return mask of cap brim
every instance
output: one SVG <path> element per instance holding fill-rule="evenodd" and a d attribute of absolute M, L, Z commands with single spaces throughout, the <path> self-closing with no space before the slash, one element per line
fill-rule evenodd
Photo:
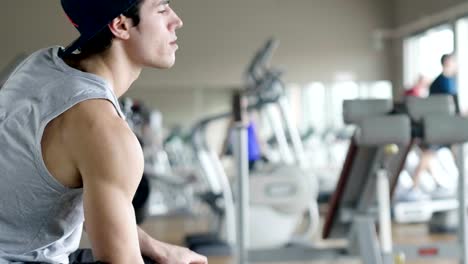
<path fill-rule="evenodd" d="M 60 52 L 59 51 L 59 56 L 62 57 L 62 58 L 71 54 L 82 47 L 89 41 L 105 29 L 108 25 L 109 24 L 106 24 L 96 32 L 92 34 L 88 35 L 82 35 L 77 39 Z"/>

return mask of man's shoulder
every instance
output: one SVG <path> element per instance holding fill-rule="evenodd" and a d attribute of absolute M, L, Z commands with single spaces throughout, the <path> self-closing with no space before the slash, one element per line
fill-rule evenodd
<path fill-rule="evenodd" d="M 68 152 L 79 165 L 84 163 L 91 164 L 95 167 L 104 166 L 104 163 L 113 164 L 113 160 L 121 160 L 130 159 L 130 153 L 134 156 L 140 151 L 138 142 L 135 136 L 125 121 L 117 113 L 111 102 L 101 99 L 95 99 L 81 102 L 71 109 L 68 112 L 63 118 L 63 131 L 62 135 Z"/>
<path fill-rule="evenodd" d="M 112 180 L 123 172 L 128 175 L 138 174 L 143 173 L 143 154 L 137 139 L 125 121 L 119 116 L 111 103 L 105 100 L 97 99 L 99 100 L 88 100 L 81 103 L 74 108 L 65 122 L 67 127 L 65 136 L 65 140 L 68 152 L 79 170 L 84 180 L 88 177 L 93 177 L 93 175 L 103 175 L 102 177 Z"/>
<path fill-rule="evenodd" d="M 125 121 L 119 115 L 113 103 L 106 99 L 90 99 L 83 101 L 81 101 L 64 113 L 64 117 L 65 127 L 69 128 L 72 131 L 80 130 L 84 135 L 87 132 L 97 132 L 101 131 L 104 133 L 109 130 L 117 132 L 127 127 Z"/>
<path fill-rule="evenodd" d="M 118 115 L 112 103 L 104 99 L 90 99 L 78 103 L 54 119 L 48 126 L 49 132 L 58 136 L 65 149 L 65 153 L 71 154 L 82 147 L 86 145 L 91 148 L 98 147 L 100 142 L 108 141 L 115 142 L 129 133 L 126 122 Z M 50 132 L 50 128 L 55 131 Z"/>
<path fill-rule="evenodd" d="M 435 90 L 439 89 L 439 88 L 441 85 L 444 77 L 443 74 L 438 75 L 435 79 L 434 79 L 430 85 L 430 89 L 432 92 L 435 88 Z"/>
<path fill-rule="evenodd" d="M 444 79 L 446 78 L 442 73 L 440 74 L 434 79 L 433 84 L 439 82 Z"/>

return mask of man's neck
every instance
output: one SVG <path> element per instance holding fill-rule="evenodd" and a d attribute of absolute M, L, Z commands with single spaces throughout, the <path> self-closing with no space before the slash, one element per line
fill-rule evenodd
<path fill-rule="evenodd" d="M 132 83 L 138 78 L 141 72 L 142 68 L 134 65 L 124 56 L 117 55 L 116 52 L 109 51 L 102 54 L 92 56 L 88 58 L 78 61 L 66 60 L 66 63 L 72 67 L 82 71 L 96 75 L 108 81 L 116 96 L 120 97 L 127 92 Z"/>
<path fill-rule="evenodd" d="M 447 70 L 443 70 L 442 73 L 444 76 L 450 78 L 455 76 L 455 73 L 451 71 Z"/>

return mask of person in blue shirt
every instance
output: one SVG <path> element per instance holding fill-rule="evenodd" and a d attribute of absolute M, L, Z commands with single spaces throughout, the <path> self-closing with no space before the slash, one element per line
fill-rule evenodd
<path fill-rule="evenodd" d="M 431 83 L 429 91 L 430 95 L 443 94 L 447 94 L 455 96 L 457 95 L 457 90 L 455 77 L 457 72 L 457 66 L 455 58 L 453 54 L 444 54 L 441 58 L 441 63 L 443 68 L 442 73 Z"/>
<path fill-rule="evenodd" d="M 262 161 L 267 162 L 265 161 L 269 161 L 263 153 L 263 149 L 262 145 L 264 145 L 258 134 L 257 127 L 254 116 L 251 112 L 245 122 L 247 129 L 247 141 L 248 145 L 247 145 L 249 165 L 249 170 L 253 170 L 257 162 Z M 227 135 L 222 147 L 222 150 L 220 156 L 227 155 L 232 155 L 232 143 L 233 137 L 232 139 L 233 120 L 230 120 L 227 130 Z"/>
<path fill-rule="evenodd" d="M 429 95 L 438 95 L 443 94 L 448 95 L 452 95 L 454 98 L 456 110 L 459 114 L 459 110 L 457 97 L 458 93 L 456 83 L 457 65 L 454 54 L 444 54 L 441 58 L 442 70 L 441 74 L 432 82 L 429 88 Z M 430 166 L 434 158 L 435 152 L 446 146 L 426 144 L 424 143 L 420 145 L 422 151 L 418 165 L 415 170 L 413 177 L 413 187 L 406 198 L 409 200 L 418 200 L 430 198 L 422 192 L 419 188 L 421 175 L 423 171 L 427 171 L 434 179 L 438 187 L 432 196 L 435 197 L 437 193 L 441 193 L 445 192 L 436 178 Z"/>

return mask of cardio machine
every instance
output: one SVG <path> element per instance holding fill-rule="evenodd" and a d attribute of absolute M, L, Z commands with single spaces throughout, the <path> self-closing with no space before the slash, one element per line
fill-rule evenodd
<path fill-rule="evenodd" d="M 249 250 L 241 240 L 240 244 L 239 263 L 254 262 L 265 262 L 326 259 L 338 261 L 343 258 L 359 258 L 366 264 L 393 263 L 394 259 L 412 259 L 457 258 L 467 264 L 466 227 L 466 210 L 459 210 L 460 223 L 459 240 L 456 244 L 435 244 L 411 246 L 407 245 L 394 245 L 391 238 L 390 197 L 396 177 L 394 171 L 405 155 L 405 148 L 413 137 L 421 137 L 428 142 L 448 144 L 462 143 L 468 141 L 468 120 L 446 114 L 424 113 L 422 125 L 415 128 L 407 114 L 402 113 L 396 114 L 392 101 L 370 101 L 359 100 L 352 102 L 344 102 L 344 118 L 347 123 L 356 123 L 358 127 L 351 143 L 337 188 L 330 202 L 322 238 L 347 238 L 348 245 L 339 247 L 314 246 L 292 247 L 267 251 Z M 237 226 L 240 230 L 239 240 L 246 236 L 241 217 Z M 460 133 L 449 128 L 455 124 L 464 132 Z M 388 143 L 398 144 L 401 148 L 387 148 Z M 460 186 L 465 186 L 463 173 L 460 178 Z M 463 194 L 458 201 L 466 204 Z M 376 219 L 378 219 L 379 237 L 377 233 Z M 241 175 L 247 181 L 245 173 Z M 249 212 L 244 207 L 244 214 Z"/>
<path fill-rule="evenodd" d="M 393 210 L 395 221 L 401 223 L 407 223 L 430 222 L 434 215 L 438 216 L 454 210 L 459 207 L 456 195 L 456 189 L 454 189 L 452 195 L 447 196 L 436 199 L 427 199 L 412 201 L 403 201 L 398 199 L 394 199 Z M 414 124 L 422 125 L 423 119 L 428 114 L 432 116 L 443 115 L 455 116 L 455 106 L 452 97 L 448 96 L 441 95 L 437 96 L 432 96 L 426 99 L 411 97 L 406 99 L 405 106 L 406 110 L 411 119 Z M 413 139 L 411 143 L 406 148 L 406 153 L 396 166 L 397 170 L 394 171 L 395 178 L 394 186 L 396 192 L 399 186 L 398 181 L 400 177 L 408 155 L 416 139 Z M 429 129 L 424 130 L 431 134 L 441 133 L 439 127 L 435 127 L 429 130 Z M 418 140 L 428 143 L 426 137 Z M 458 133 L 463 133 L 463 130 L 459 130 Z"/>
<path fill-rule="evenodd" d="M 249 238 L 250 247 L 258 249 L 284 246 L 294 240 L 294 232 L 302 220 L 304 212 L 309 212 L 310 219 L 309 224 L 310 229 L 314 229 L 313 225 L 318 225 L 318 209 L 316 203 L 316 192 L 310 186 L 315 187 L 311 178 L 307 177 L 302 166 L 304 160 L 302 155 L 303 149 L 297 129 L 293 127 L 288 115 L 288 104 L 283 93 L 283 87 L 278 83 L 279 73 L 264 70 L 276 44 L 271 39 L 256 55 L 248 70 L 251 80 L 246 90 L 251 99 L 250 110 L 256 109 L 267 112 L 284 160 L 281 164 L 271 164 L 264 166 L 251 177 L 251 198 L 249 202 L 251 206 L 249 224 L 252 234 Z M 192 250 L 209 255 L 217 255 L 231 251 L 226 249 L 233 246 L 235 241 L 235 206 L 238 201 L 232 190 L 227 174 L 221 164 L 216 152 L 208 148 L 204 132 L 208 124 L 215 121 L 233 116 L 230 111 L 222 114 L 204 119 L 195 125 L 192 134 L 192 144 L 206 180 L 210 188 L 210 195 L 203 195 L 211 199 L 210 205 L 217 214 L 222 223 L 217 225 L 216 231 L 212 234 L 188 236 L 186 243 Z M 288 144 L 283 125 L 287 127 L 293 146 L 292 151 Z M 272 116 L 274 106 L 279 108 L 282 114 L 280 117 Z M 283 117 L 284 123 L 278 122 Z"/>

